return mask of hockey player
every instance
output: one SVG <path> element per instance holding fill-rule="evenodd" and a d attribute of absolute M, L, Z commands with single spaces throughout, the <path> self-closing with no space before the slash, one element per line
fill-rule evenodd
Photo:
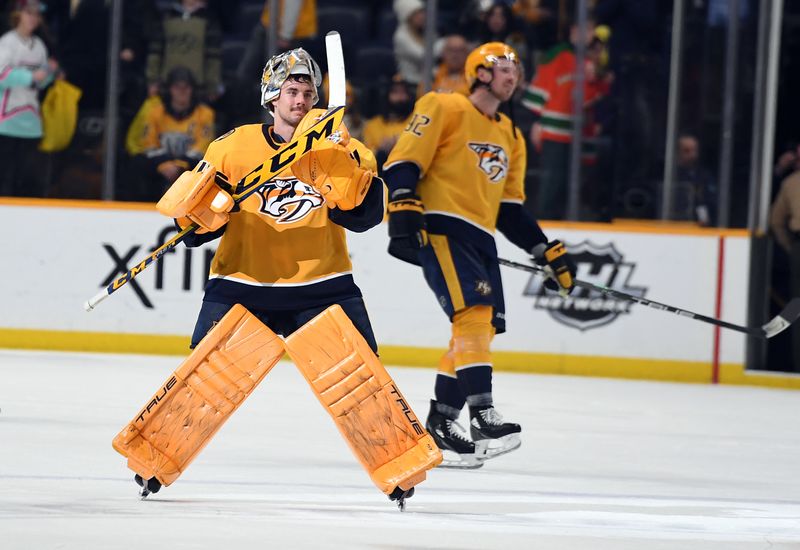
<path fill-rule="evenodd" d="M 387 160 L 385 178 L 390 191 L 389 214 L 390 255 L 422 266 L 428 284 L 453 325 L 449 349 L 440 362 L 426 427 L 444 453 L 446 466 L 474 468 L 482 465 L 484 460 L 519 448 L 521 426 L 504 421 L 493 406 L 490 343 L 495 334 L 505 330 L 503 293 L 494 234 L 498 228 L 508 239 L 551 269 L 549 285 L 567 293 L 573 288 L 574 264 L 560 241 L 549 241 L 535 220 L 523 210 L 526 155 L 524 138 L 508 117 L 497 111 L 501 104 L 512 97 L 519 79 L 519 61 L 515 51 L 504 43 L 486 43 L 469 53 L 464 69 L 471 94 L 430 92 L 418 100 L 410 121 Z M 465 402 L 469 406 L 471 439 L 456 422 Z"/>
<path fill-rule="evenodd" d="M 213 226 L 187 240 L 187 246 L 196 246 L 221 237 L 213 262 L 200 313 L 192 338 L 192 348 L 235 302 L 243 304 L 283 332 L 288 334 L 331 304 L 339 303 L 373 349 L 377 348 L 361 294 L 352 277 L 352 267 L 348 257 L 344 229 L 362 232 L 381 222 L 384 215 L 384 184 L 373 176 L 376 168 L 373 154 L 356 140 L 350 140 L 349 149 L 355 150 L 360 161 L 347 157 L 352 164 L 351 191 L 356 199 L 343 198 L 337 203 L 331 203 L 308 183 L 289 173 L 266 185 L 240 205 L 242 211 L 231 214 L 229 223 L 218 228 Z M 209 147 L 202 161 L 215 168 L 217 178 L 228 184 L 236 182 L 293 136 L 294 132 L 318 100 L 317 88 L 321 82 L 319 69 L 314 60 L 301 48 L 272 58 L 265 68 L 261 86 L 261 104 L 273 114 L 274 124 L 245 124 L 218 138 Z"/>
<path fill-rule="evenodd" d="M 140 143 L 144 149 L 142 157 L 137 158 L 134 162 L 142 165 L 142 174 L 137 174 L 137 178 L 145 181 L 144 189 L 139 189 L 134 198 L 138 200 L 157 200 L 170 185 L 185 171 L 192 168 L 201 158 L 214 136 L 215 111 L 207 105 L 198 100 L 197 86 L 192 73 L 186 67 L 178 66 L 171 70 L 167 76 L 163 98 L 147 111 Z"/>
<path fill-rule="evenodd" d="M 316 62 L 300 48 L 270 58 L 264 70 L 261 83 L 261 104 L 271 112 L 275 123 L 243 125 L 212 141 L 196 170 L 180 177 L 159 203 L 159 210 L 186 226 L 186 205 L 196 202 L 195 197 L 206 197 L 188 210 L 188 218 L 201 226 L 185 243 L 191 247 L 220 238 L 191 342 L 194 352 L 209 347 L 205 336 L 211 337 L 228 315 L 244 308 L 274 332 L 288 337 L 282 345 L 278 339 L 274 362 L 282 356 L 284 347 L 299 366 L 298 356 L 330 334 L 314 334 L 301 344 L 292 343 L 325 312 L 337 304 L 355 328 L 355 349 L 361 353 L 354 365 L 360 376 L 365 365 L 375 364 L 377 347 L 361 292 L 354 282 L 345 239 L 345 229 L 362 232 L 381 222 L 385 213 L 385 185 L 375 174 L 375 159 L 371 152 L 349 136 L 343 125 L 335 135 L 340 142 L 326 141 L 232 209 L 231 186 L 316 120 L 312 107 L 317 101 L 321 76 Z M 364 391 L 380 391 L 369 386 L 385 372 L 379 364 L 363 382 L 358 375 L 350 376 L 346 364 L 324 365 L 325 357 L 313 359 L 324 368 L 322 374 L 301 370 L 323 402 L 327 389 L 317 391 L 317 384 L 331 384 L 334 404 L 325 403 L 344 434 L 355 451 L 376 482 L 392 500 L 402 500 L 413 494 L 413 483 L 425 478 L 424 471 L 442 459 L 432 440 L 424 453 L 412 448 L 415 479 L 402 489 L 395 479 L 403 479 L 403 453 L 426 436 L 392 382 L 391 397 L 381 402 L 402 403 L 401 418 L 410 419 L 411 437 L 395 458 L 386 450 L 398 448 L 405 434 L 391 441 L 376 439 L 371 430 L 387 430 L 385 415 L 372 413 L 360 418 L 349 410 L 375 407 Z M 144 430 L 136 426 L 119 436 L 114 445 L 130 458 L 134 445 L 127 443 Z M 145 493 L 160 489 L 161 481 L 136 475 Z M 334 394 L 355 380 L 360 399 Z M 268 363 L 267 354 L 259 352 L 257 362 Z M 347 406 L 346 414 L 334 414 L 333 409 Z M 334 344 L 342 342 L 342 332 L 335 332 Z M 393 418 L 389 430 L 401 425 Z M 344 371 L 341 382 L 331 380 Z M 202 421 L 190 422 L 200 428 Z M 430 457 L 430 464 L 419 465 Z"/>

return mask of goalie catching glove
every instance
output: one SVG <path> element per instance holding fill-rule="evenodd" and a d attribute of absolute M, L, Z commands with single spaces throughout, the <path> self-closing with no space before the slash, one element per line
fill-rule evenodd
<path fill-rule="evenodd" d="M 533 248 L 532 253 L 537 264 L 544 267 L 548 274 L 544 282 L 545 287 L 551 290 L 557 291 L 563 296 L 568 295 L 574 289 L 574 280 L 576 276 L 576 266 L 574 261 L 569 254 L 561 241 L 557 240 L 553 240 L 548 243 L 541 243 Z"/>
<path fill-rule="evenodd" d="M 311 185 L 322 195 L 329 207 L 344 210 L 351 210 L 362 204 L 376 172 L 363 167 L 347 146 L 350 142 L 350 135 L 343 123 L 335 132 L 313 150 L 307 152 L 291 166 L 292 173 L 298 180 Z M 301 133 L 316 122 L 320 114 L 325 113 L 320 108 L 309 112 L 295 129 L 295 134 Z"/>
<path fill-rule="evenodd" d="M 216 170 L 205 161 L 201 161 L 194 170 L 185 172 L 179 176 L 156 205 L 158 211 L 168 217 L 175 218 L 180 226 L 184 228 L 192 222 L 199 226 L 197 233 L 215 232 L 228 222 L 234 203 L 232 196 L 216 183 Z"/>
<path fill-rule="evenodd" d="M 428 245 L 429 241 L 424 219 L 424 207 L 419 197 L 409 190 L 405 189 L 398 189 L 392 195 L 388 204 L 389 223 L 388 228 L 390 240 L 388 251 L 390 255 L 402 260 L 419 266 L 418 250 Z"/>

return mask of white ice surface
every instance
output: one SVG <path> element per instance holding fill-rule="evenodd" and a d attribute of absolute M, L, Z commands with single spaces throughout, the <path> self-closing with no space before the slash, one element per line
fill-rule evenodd
<path fill-rule="evenodd" d="M 142 502 L 123 458 L 111 449 L 111 441 L 181 361 L 177 357 L 0 351 L 0 549 L 223 549 L 276 548 L 355 549 L 359 548 L 510 549 L 800 549 L 800 392 L 741 387 L 677 384 L 495 373 L 495 404 L 506 417 L 523 425 L 523 447 L 474 471 L 434 470 L 402 512 L 373 486 L 292 364 L 280 363 L 177 482 Z M 421 419 L 426 416 L 434 375 L 432 369 L 389 369 Z"/>

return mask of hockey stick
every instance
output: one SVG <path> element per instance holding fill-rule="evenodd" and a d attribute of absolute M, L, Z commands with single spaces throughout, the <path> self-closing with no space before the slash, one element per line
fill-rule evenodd
<path fill-rule="evenodd" d="M 752 336 L 765 339 L 773 337 L 787 328 L 800 318 L 800 298 L 792 298 L 779 314 L 767 323 L 759 327 L 750 327 L 737 325 L 711 317 L 691 312 L 672 306 L 642 298 L 600 285 L 575 279 L 574 284 L 579 287 L 589 289 L 614 298 L 633 302 L 659 310 L 698 320 L 703 322 L 744 333 Z M 502 265 L 542 275 L 549 276 L 545 268 L 535 265 L 524 264 L 499 258 L 498 262 Z"/>
<path fill-rule="evenodd" d="M 346 102 L 346 78 L 341 38 L 338 32 L 331 31 L 326 34 L 325 40 L 328 69 L 329 86 L 328 93 L 328 108 L 331 109 L 335 107 L 345 106 Z"/>
<path fill-rule="evenodd" d="M 277 151 L 266 161 L 251 171 L 237 183 L 233 197 L 234 203 L 239 204 L 253 193 L 264 183 L 270 180 L 288 167 L 301 156 L 313 148 L 315 144 L 332 135 L 342 122 L 344 114 L 345 94 L 345 84 L 344 61 L 340 37 L 337 32 L 333 31 L 326 36 L 326 45 L 329 70 L 329 108 L 319 121 Z M 90 311 L 103 300 L 130 281 L 155 261 L 174 248 L 187 237 L 198 229 L 197 224 L 190 224 L 136 265 L 84 303 L 84 310 Z"/>

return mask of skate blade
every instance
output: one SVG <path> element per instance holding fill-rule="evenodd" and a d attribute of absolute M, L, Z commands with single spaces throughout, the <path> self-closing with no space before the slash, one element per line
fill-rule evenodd
<path fill-rule="evenodd" d="M 438 466 L 439 468 L 454 469 L 476 469 L 483 466 L 483 461 L 474 454 L 459 454 L 449 450 L 442 450 L 443 461 Z"/>
<path fill-rule="evenodd" d="M 521 446 L 521 439 L 519 433 L 512 433 L 497 439 L 488 439 L 475 441 L 476 452 L 475 455 L 481 462 L 503 455 L 515 450 Z"/>

